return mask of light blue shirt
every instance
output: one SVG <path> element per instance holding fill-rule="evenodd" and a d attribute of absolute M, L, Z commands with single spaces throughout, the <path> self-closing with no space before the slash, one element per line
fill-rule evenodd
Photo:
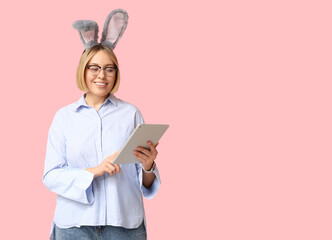
<path fill-rule="evenodd" d="M 106 158 L 122 147 L 138 124 L 145 123 L 140 112 L 135 106 L 117 98 L 111 94 L 105 101 L 98 111 L 87 104 L 83 96 L 76 102 L 62 108 L 56 113 L 50 128 L 48 138 L 43 181 L 47 188 L 58 195 L 51 233 L 51 240 L 53 235 L 54 224 L 61 228 L 78 227 L 84 225 L 96 226 L 103 225 L 121 226 L 127 228 L 137 228 L 145 218 L 142 195 L 147 198 L 154 198 L 160 186 L 160 178 L 157 168 L 155 172 L 156 177 L 151 187 L 147 189 L 142 184 L 142 164 L 128 164 L 120 165 L 122 173 L 113 175 L 105 174 L 94 179 L 94 175 L 84 169 L 98 166 Z"/>

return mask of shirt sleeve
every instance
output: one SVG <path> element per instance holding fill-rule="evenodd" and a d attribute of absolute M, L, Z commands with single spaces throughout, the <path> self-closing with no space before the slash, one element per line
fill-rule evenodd
<path fill-rule="evenodd" d="M 138 163 L 137 162 L 136 166 L 139 182 L 143 196 L 148 199 L 152 199 L 157 193 L 159 189 L 161 182 L 159 172 L 156 166 L 154 173 L 156 176 L 156 177 L 150 188 L 148 188 L 144 187 L 143 182 L 143 173 L 142 164 Z M 138 109 L 135 115 L 135 127 L 140 124 L 144 124 L 144 120 L 140 112 L 139 113 Z"/>
<path fill-rule="evenodd" d="M 161 183 L 160 178 L 159 172 L 157 168 L 157 166 L 155 169 L 153 173 L 157 176 L 156 177 L 153 182 L 149 189 L 143 186 L 143 175 L 142 164 L 136 164 L 137 171 L 140 185 L 143 196 L 148 199 L 152 199 L 157 193 L 159 189 Z"/>
<path fill-rule="evenodd" d="M 43 182 L 50 191 L 54 192 L 63 197 L 85 204 L 92 204 L 94 200 L 94 196 L 93 192 L 92 183 L 94 176 L 93 174 L 85 170 L 72 168 L 68 167 L 66 159 L 66 140 L 64 130 L 65 125 L 59 110 L 55 116 L 51 125 L 48 136 L 45 164 L 43 178 Z"/>

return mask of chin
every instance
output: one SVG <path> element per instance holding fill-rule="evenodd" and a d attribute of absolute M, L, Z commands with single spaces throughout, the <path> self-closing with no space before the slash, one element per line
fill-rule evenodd
<path fill-rule="evenodd" d="M 110 90 L 108 91 L 109 90 L 105 91 L 106 90 L 100 91 L 101 90 L 97 91 L 99 90 L 95 91 L 89 91 L 90 94 L 98 97 L 105 97 L 109 95 L 110 94 Z"/>
<path fill-rule="evenodd" d="M 94 94 L 100 97 L 104 97 L 109 95 L 110 91 L 108 91 L 106 92 Z"/>

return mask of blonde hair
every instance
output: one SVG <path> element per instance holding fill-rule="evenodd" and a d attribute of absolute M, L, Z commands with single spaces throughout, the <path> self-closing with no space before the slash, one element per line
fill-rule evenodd
<path fill-rule="evenodd" d="M 120 82 L 120 72 L 118 62 L 116 57 L 113 51 L 109 48 L 105 46 L 101 45 L 96 45 L 84 51 L 80 59 L 79 64 L 77 68 L 76 80 L 77 86 L 81 91 L 87 92 L 88 90 L 85 79 L 85 73 L 86 67 L 91 58 L 99 51 L 102 50 L 109 56 L 115 65 L 117 69 L 116 74 L 114 85 L 110 93 L 114 94 L 118 90 Z"/>

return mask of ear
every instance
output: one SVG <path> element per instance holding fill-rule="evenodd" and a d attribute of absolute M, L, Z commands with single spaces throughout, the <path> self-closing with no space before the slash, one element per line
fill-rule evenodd
<path fill-rule="evenodd" d="M 75 21 L 72 25 L 74 29 L 78 30 L 80 35 L 81 40 L 86 50 L 87 49 L 98 44 L 97 40 L 98 38 L 98 26 L 96 22 L 89 20 L 78 20 L 80 21 Z"/>
<path fill-rule="evenodd" d="M 128 16 L 127 12 L 122 9 L 116 9 L 111 12 L 108 16 L 105 22 L 102 35 L 101 44 L 106 46 L 112 49 L 114 49 L 117 43 L 121 37 L 127 26 L 128 20 Z"/>

